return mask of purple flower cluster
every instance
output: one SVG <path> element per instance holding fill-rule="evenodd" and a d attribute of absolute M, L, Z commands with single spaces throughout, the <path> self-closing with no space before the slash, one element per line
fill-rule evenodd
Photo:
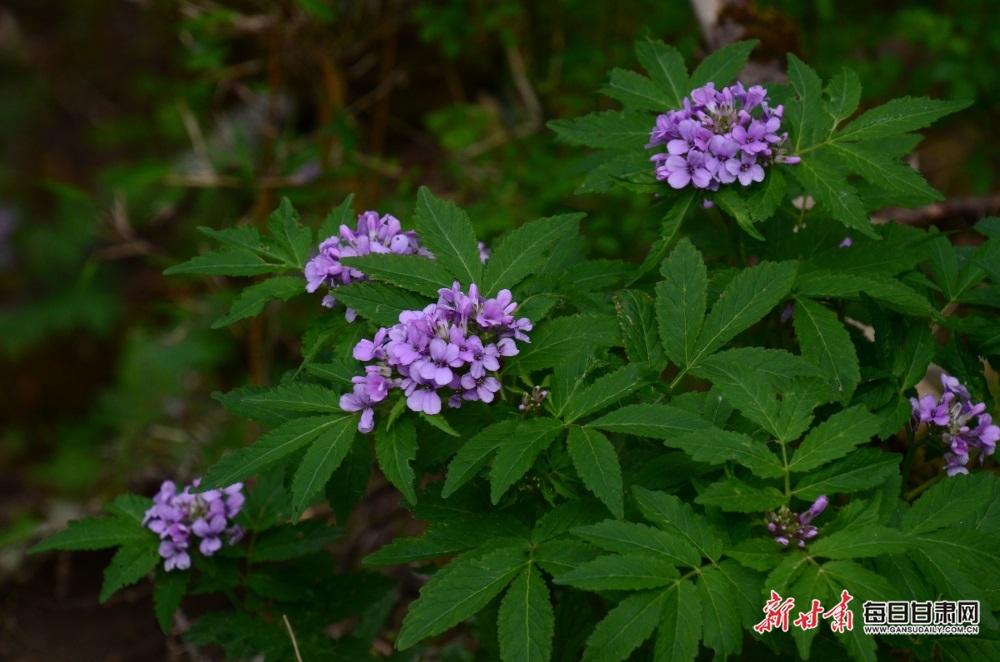
<path fill-rule="evenodd" d="M 501 290 L 495 298 L 486 299 L 479 295 L 476 284 L 471 285 L 467 296 L 456 281 L 452 287 L 439 289 L 439 300 L 420 311 L 404 311 L 399 316 L 399 323 L 390 328 L 381 327 L 372 340 L 361 340 L 353 350 L 353 356 L 359 361 L 376 363 L 365 367 L 365 375 L 353 377 L 353 392 L 340 396 L 340 407 L 346 411 L 362 413 L 358 428 L 361 433 L 369 433 L 374 427 L 374 406 L 386 400 L 390 390 L 397 388 L 403 390 L 409 410 L 437 415 L 442 409 L 442 395 L 447 395 L 449 406 L 457 408 L 465 401 L 492 402 L 502 387 L 496 376 L 502 358 L 519 353 L 515 341 L 530 342 L 526 333 L 533 328 L 528 318 L 515 319 L 513 314 L 517 306 L 509 290 Z"/>
<path fill-rule="evenodd" d="M 359 270 L 341 264 L 340 259 L 376 253 L 415 254 L 430 258 L 434 257 L 426 248 L 420 245 L 418 235 L 412 231 L 402 232 L 399 219 L 387 214 L 380 218 L 377 212 L 369 211 L 359 215 L 356 230 L 352 230 L 345 225 L 340 226 L 339 234 L 326 239 L 319 245 L 319 253 L 306 264 L 304 274 L 307 281 L 306 290 L 311 293 L 324 286 L 331 289 L 354 282 L 368 280 L 367 276 Z M 336 299 L 328 293 L 321 302 L 324 307 L 333 308 L 336 304 Z M 346 313 L 347 321 L 353 321 L 357 314 L 349 308 Z"/>
<path fill-rule="evenodd" d="M 985 413 L 986 403 L 972 404 L 968 390 L 955 378 L 942 373 L 941 379 L 944 390 L 940 400 L 929 394 L 919 398 L 911 398 L 914 423 L 927 423 L 930 430 L 939 434 L 942 442 L 950 449 L 945 454 L 947 475 L 968 474 L 969 451 L 972 447 L 977 450 L 981 464 L 986 456 L 993 454 L 1000 439 L 1000 427 L 992 423 L 991 415 Z M 977 417 L 975 428 L 971 426 L 973 417 Z"/>
<path fill-rule="evenodd" d="M 239 512 L 245 500 L 242 491 L 242 483 L 237 483 L 221 490 L 211 490 L 197 494 L 190 493 L 190 489 L 199 485 L 201 479 L 197 479 L 179 494 L 173 481 L 165 481 L 154 499 L 154 505 L 146 511 L 142 524 L 161 537 L 159 554 L 165 561 L 165 571 L 176 569 L 185 570 L 191 566 L 189 548 L 191 534 L 201 539 L 198 547 L 203 555 L 210 556 L 221 548 L 223 535 L 228 536 L 229 544 L 233 544 L 242 538 L 243 532 L 240 527 L 229 523 Z"/>
<path fill-rule="evenodd" d="M 646 149 L 665 143 L 667 152 L 655 154 L 650 160 L 656 165 L 656 179 L 667 182 L 675 190 L 689 185 L 699 189 L 717 190 L 720 184 L 730 184 L 738 180 L 744 187 L 764 179 L 764 168 L 774 163 L 798 164 L 800 157 L 786 155 L 787 132 L 779 135 L 783 113 L 783 105 L 772 108 L 768 105 L 767 91 L 759 85 L 747 89 L 739 82 L 718 92 L 711 82 L 691 92 L 690 98 L 683 99 L 684 109 L 671 111 L 658 117 Z M 760 109 L 756 117 L 751 112 Z"/>
<path fill-rule="evenodd" d="M 785 506 L 780 507 L 777 512 L 767 511 L 767 528 L 775 541 L 784 546 L 788 546 L 792 540 L 796 540 L 798 547 L 805 548 L 805 541 L 814 538 L 818 533 L 818 529 L 809 523 L 825 510 L 829 502 L 825 495 L 820 495 L 805 513 L 798 514 L 791 511 Z"/>

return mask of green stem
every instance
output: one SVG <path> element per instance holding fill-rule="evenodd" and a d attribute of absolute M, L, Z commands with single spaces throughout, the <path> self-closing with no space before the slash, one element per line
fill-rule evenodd
<path fill-rule="evenodd" d="M 925 491 L 937 483 L 945 477 L 947 474 L 943 471 L 932 478 L 904 495 L 904 499 L 908 502 L 910 502 Z"/>

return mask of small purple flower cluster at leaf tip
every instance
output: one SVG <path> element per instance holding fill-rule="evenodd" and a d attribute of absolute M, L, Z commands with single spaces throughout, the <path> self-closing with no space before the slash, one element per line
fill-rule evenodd
<path fill-rule="evenodd" d="M 940 435 L 940 439 L 949 450 L 944 456 L 946 461 L 945 471 L 949 477 L 958 474 L 968 474 L 969 449 L 977 449 L 981 464 L 986 456 L 993 455 L 1000 437 L 1000 427 L 992 423 L 992 415 L 985 413 L 986 403 L 972 404 L 969 392 L 956 378 L 942 373 L 941 378 L 944 391 L 940 399 L 930 394 L 918 398 L 911 398 L 914 422 L 927 424 L 930 431 Z M 972 418 L 976 418 L 976 425 L 972 426 Z"/>
<path fill-rule="evenodd" d="M 359 215 L 356 229 L 352 230 L 345 225 L 341 225 L 338 234 L 324 240 L 319 247 L 319 254 L 307 262 L 303 273 L 307 281 L 306 290 L 311 293 L 324 285 L 331 290 L 339 286 L 370 279 L 361 271 L 342 264 L 340 258 L 367 255 L 373 253 L 391 253 L 403 255 L 415 254 L 430 258 L 435 257 L 421 244 L 415 231 L 402 232 L 399 220 L 388 214 L 381 217 L 372 210 Z M 328 293 L 321 302 L 324 307 L 333 308 L 336 304 L 336 298 Z M 348 321 L 353 322 L 356 317 L 356 312 L 348 308 L 346 315 Z"/>
<path fill-rule="evenodd" d="M 353 378 L 353 392 L 340 396 L 340 407 L 347 412 L 362 412 L 358 428 L 364 434 L 374 429 L 374 406 L 386 400 L 391 390 L 402 389 L 409 410 L 434 415 L 442 410 L 442 395 L 447 397 L 449 406 L 457 408 L 465 401 L 492 402 L 502 387 L 496 375 L 501 359 L 519 353 L 515 341 L 530 342 L 526 333 L 532 329 L 532 323 L 526 318 L 515 319 L 513 314 L 517 306 L 509 290 L 502 290 L 493 298 L 487 299 L 479 295 L 476 284 L 471 285 L 467 295 L 456 281 L 452 287 L 439 289 L 439 300 L 420 311 L 405 311 L 399 314 L 399 323 L 390 328 L 381 327 L 372 340 L 362 339 L 353 350 L 354 358 L 363 362 L 376 361 L 365 367 L 365 374 Z"/>
<path fill-rule="evenodd" d="M 823 512 L 828 504 L 828 498 L 824 495 L 820 495 L 805 513 L 798 514 L 793 512 L 786 506 L 781 506 L 777 512 L 767 511 L 767 529 L 777 543 L 787 547 L 795 539 L 799 548 L 804 548 L 806 541 L 815 537 L 818 533 L 818 529 L 809 523 Z"/>
<path fill-rule="evenodd" d="M 191 494 L 190 489 L 199 485 L 201 479 L 197 479 L 179 494 L 173 481 L 164 481 L 159 492 L 153 499 L 154 505 L 146 511 L 142 524 L 160 537 L 159 555 L 165 560 L 164 566 L 166 571 L 188 569 L 191 564 L 189 545 L 193 542 L 191 535 L 201 539 L 198 548 L 205 557 L 211 556 L 222 547 L 222 536 L 226 536 L 230 545 L 242 539 L 243 529 L 229 522 L 240 512 L 245 500 L 242 491 L 243 483 L 237 483 L 223 489 L 210 490 L 196 494 Z"/>
<path fill-rule="evenodd" d="M 656 165 L 657 180 L 666 181 L 673 189 L 681 189 L 690 185 L 698 189 L 717 190 L 720 184 L 730 184 L 737 181 L 744 187 L 762 181 L 765 175 L 764 168 L 776 163 L 796 164 L 800 157 L 787 155 L 788 133 L 779 133 L 784 108 L 781 104 L 772 109 L 768 104 L 767 91 L 758 84 L 746 90 L 740 82 L 718 91 L 712 82 L 691 92 L 683 101 L 683 109 L 670 111 L 658 117 L 646 149 L 665 144 L 668 151 L 653 155 L 650 160 Z"/>

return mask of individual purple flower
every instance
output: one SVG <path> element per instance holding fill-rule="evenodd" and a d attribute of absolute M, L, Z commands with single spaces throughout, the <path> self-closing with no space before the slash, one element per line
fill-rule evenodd
<path fill-rule="evenodd" d="M 838 245 L 838 248 L 845 248 L 853 246 L 853 240 L 850 236 L 846 236 Z"/>
<path fill-rule="evenodd" d="M 339 405 L 344 411 L 351 412 L 363 411 L 359 422 L 358 431 L 364 434 L 370 433 L 374 427 L 374 412 L 372 408 L 373 402 L 366 385 L 362 384 L 354 384 L 353 393 L 344 394 L 340 397 Z"/>
<path fill-rule="evenodd" d="M 165 481 L 153 501 L 153 505 L 146 511 L 142 524 L 160 537 L 159 555 L 163 558 L 165 571 L 188 569 L 191 565 L 190 544 L 192 535 L 200 539 L 198 550 L 207 558 L 222 548 L 222 535 L 228 536 L 231 545 L 242 537 L 242 528 L 229 522 L 240 512 L 245 500 L 242 491 L 242 483 L 237 483 L 220 490 L 209 490 L 194 495 L 190 489 L 199 485 L 201 479 L 197 479 L 179 494 L 173 481 Z"/>
<path fill-rule="evenodd" d="M 823 512 L 828 504 L 828 498 L 824 495 L 820 495 L 806 512 L 800 514 L 792 512 L 787 506 L 782 506 L 776 511 L 766 511 L 766 524 L 768 531 L 775 541 L 783 546 L 787 546 L 794 540 L 799 548 L 805 548 L 806 541 L 818 536 L 818 529 L 810 523 Z"/>
<path fill-rule="evenodd" d="M 478 244 L 478 249 L 481 263 L 485 264 L 488 260 L 491 254 L 491 249 L 487 248 L 484 242 L 480 241 Z"/>
<path fill-rule="evenodd" d="M 765 168 L 776 163 L 795 164 L 800 158 L 787 155 L 788 133 L 779 133 L 784 109 L 781 105 L 771 109 L 767 102 L 767 91 L 759 85 L 746 89 L 740 82 L 717 91 L 713 82 L 694 90 L 683 100 L 682 107 L 658 116 L 646 149 L 664 145 L 667 151 L 652 155 L 656 177 L 676 190 L 689 187 L 716 191 L 720 184 L 730 184 L 738 180 L 744 186 L 764 180 Z"/>
<path fill-rule="evenodd" d="M 930 434 L 939 440 L 949 452 L 945 453 L 945 470 L 948 476 L 968 473 L 967 465 L 971 452 L 975 451 L 980 463 L 995 453 L 997 443 L 1000 439 L 1000 427 L 994 424 L 991 415 L 987 413 L 985 403 L 972 403 L 968 389 L 956 378 L 942 373 L 941 378 L 943 392 L 940 398 L 930 394 L 911 399 L 914 427 L 925 423 Z"/>

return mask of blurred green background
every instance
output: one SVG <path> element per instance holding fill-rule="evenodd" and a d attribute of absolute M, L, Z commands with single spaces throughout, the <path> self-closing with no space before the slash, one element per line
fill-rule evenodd
<path fill-rule="evenodd" d="M 160 479 L 194 477 L 224 450 L 252 439 L 257 431 L 225 414 L 210 393 L 247 383 L 267 383 L 297 364 L 301 332 L 318 310 L 319 297 L 267 309 L 259 319 L 212 331 L 208 326 L 225 312 L 239 284 L 220 278 L 162 277 L 161 271 L 209 247 L 194 228 L 263 223 L 282 195 L 291 198 L 306 222 L 317 223 L 350 192 L 358 209 L 396 214 L 407 225 L 418 185 L 465 206 L 485 241 L 526 219 L 577 210 L 589 212 L 583 227 L 593 256 L 639 261 L 652 237 L 643 213 L 649 201 L 631 196 L 573 196 L 587 164 L 583 153 L 555 144 L 544 122 L 615 106 L 595 93 L 611 67 L 636 68 L 631 42 L 643 32 L 674 45 L 693 63 L 705 53 L 701 32 L 688 2 L 550 0 L 381 0 L 89 0 L 54 2 L 15 0 L 0 7 L 0 499 L 0 547 L 31 538 L 59 502 L 85 511 L 125 490 L 151 493 Z M 994 30 L 995 3 L 984 0 L 761 2 L 732 9 L 727 18 L 762 43 L 753 56 L 767 61 L 793 50 L 826 79 L 845 65 L 862 75 L 866 107 L 904 94 L 976 99 L 973 108 L 933 127 L 914 161 L 933 185 L 977 210 L 994 203 L 997 191 L 1000 31 Z"/>

